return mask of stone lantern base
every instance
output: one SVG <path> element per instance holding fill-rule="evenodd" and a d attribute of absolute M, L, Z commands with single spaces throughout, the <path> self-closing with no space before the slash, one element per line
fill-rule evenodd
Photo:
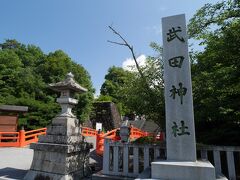
<path fill-rule="evenodd" d="M 89 152 L 89 148 L 86 143 L 82 143 L 78 145 L 72 146 L 74 145 L 65 145 L 45 143 L 35 143 L 30 145 L 33 150 L 34 148 L 34 155 L 31 167 L 24 179 L 31 180 L 65 180 L 80 179 L 89 172 L 86 171 L 86 167 L 83 166 L 88 164 L 89 160 L 88 154 Z"/>
<path fill-rule="evenodd" d="M 32 164 L 30 169 L 24 178 L 24 179 L 29 180 L 67 180 L 80 179 L 89 172 L 86 171 L 86 166 L 89 162 L 89 158 L 88 156 L 91 146 L 89 143 L 83 142 L 82 137 L 80 133 L 79 121 L 75 118 L 67 117 L 57 117 L 53 119 L 52 125 L 48 127 L 46 136 L 40 136 L 39 143 L 34 143 L 30 145 L 30 149 L 34 149 L 34 154 Z"/>

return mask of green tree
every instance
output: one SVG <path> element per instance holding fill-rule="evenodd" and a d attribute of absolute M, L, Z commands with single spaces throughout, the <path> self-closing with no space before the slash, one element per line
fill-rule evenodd
<path fill-rule="evenodd" d="M 24 126 L 29 129 L 34 129 L 38 127 L 43 127 L 49 124 L 51 120 L 60 110 L 59 105 L 55 102 L 58 95 L 48 88 L 48 84 L 60 81 L 64 79 L 66 74 L 71 71 L 75 76 L 75 80 L 80 84 L 88 89 L 87 94 L 76 95 L 76 98 L 80 101 L 75 109 L 78 118 L 82 121 L 88 119 L 88 115 L 90 112 L 94 89 L 93 89 L 89 74 L 82 66 L 74 62 L 61 50 L 56 51 L 47 55 L 42 52 L 40 48 L 33 45 L 25 45 L 20 43 L 15 40 L 8 40 L 0 45 L 0 103 L 4 104 L 8 104 L 29 106 L 29 111 L 24 117 L 20 117 L 20 121 L 19 126 L 25 125 Z"/>
<path fill-rule="evenodd" d="M 46 56 L 45 60 L 41 62 L 38 69 L 38 73 L 41 74 L 45 82 L 50 83 L 52 83 L 60 81 L 64 79 L 66 74 L 71 71 L 74 75 L 74 79 L 80 84 L 84 87 L 88 89 L 88 92 L 85 93 L 81 95 L 77 95 L 76 97 L 79 101 L 77 107 L 76 105 L 75 111 L 77 114 L 77 116 L 81 121 L 82 122 L 89 118 L 88 117 L 91 110 L 93 98 L 94 89 L 93 89 L 90 76 L 88 72 L 80 65 L 72 61 L 70 57 L 62 51 L 58 50 Z M 52 91 L 48 89 L 46 93 L 51 94 L 55 97 L 56 97 L 55 93 Z"/>
<path fill-rule="evenodd" d="M 238 0 L 229 0 L 225 1 L 222 1 L 215 4 L 212 4 L 208 3 L 198 10 L 194 16 L 190 20 L 190 22 L 188 26 L 188 33 L 191 38 L 206 40 L 209 35 L 217 33 L 222 31 L 224 28 L 229 26 L 233 21 L 238 20 L 239 20 L 240 14 L 240 1 Z"/>
<path fill-rule="evenodd" d="M 122 88 L 123 90 L 124 84 L 128 81 L 133 77 L 133 74 L 127 71 L 126 71 L 122 68 L 113 66 L 108 69 L 108 73 L 105 76 L 105 82 L 102 84 L 100 92 L 100 96 L 98 99 L 99 102 L 100 100 L 107 101 L 111 101 L 117 104 L 117 106 L 121 114 L 125 114 L 130 112 L 129 111 L 127 107 L 125 105 L 123 101 L 125 94 L 124 95 Z"/>
<path fill-rule="evenodd" d="M 150 46 L 158 53 L 157 57 L 148 57 L 147 66 L 144 68 L 140 67 L 137 61 L 136 55 L 135 55 L 133 46 L 128 43 L 120 33 L 115 30 L 112 26 L 109 26 L 109 29 L 119 38 L 120 42 L 112 41 L 107 41 L 114 44 L 127 47 L 130 51 L 138 73 L 135 74 L 135 78 L 131 78 L 123 90 L 123 94 L 125 94 L 125 102 L 132 111 L 141 115 L 146 115 L 147 120 L 151 120 L 158 124 L 163 128 L 165 127 L 164 123 L 163 114 L 164 109 L 163 102 L 163 77 L 162 79 L 163 73 L 163 67 L 161 62 L 162 48 L 155 43 L 151 43 Z M 158 61 L 153 61 L 156 59 Z"/>
<path fill-rule="evenodd" d="M 149 56 L 146 62 L 146 66 L 142 67 L 138 67 L 141 72 L 137 71 L 127 71 L 119 67 L 111 67 L 105 77 L 105 81 L 101 89 L 101 94 L 99 99 L 112 101 L 123 107 L 122 115 L 125 115 L 129 113 L 135 113 L 139 115 L 145 115 L 146 119 L 153 121 L 163 128 L 165 128 L 164 124 L 164 108 L 163 85 L 163 65 L 161 55 L 162 57 L 162 48 L 155 43 L 151 43 L 151 47 L 154 49 L 157 54 L 153 57 Z"/>
<path fill-rule="evenodd" d="M 224 2 L 213 4 L 215 5 L 208 4 L 201 8 L 190 21 L 189 28 L 189 32 L 192 37 L 202 40 L 202 43 L 205 47 L 204 52 L 195 52 L 195 60 L 192 67 L 194 106 L 197 134 L 197 140 L 204 143 L 215 144 L 239 145 L 240 129 L 240 109 L 239 111 L 240 102 L 236 100 L 240 98 L 240 65 L 239 61 L 240 55 L 240 51 L 239 47 L 240 41 L 240 26 L 239 1 L 224 1 Z"/>
<path fill-rule="evenodd" d="M 134 73 L 135 77 L 130 79 L 124 86 L 123 93 L 126 94 L 125 99 L 125 103 L 128 108 L 133 112 L 139 115 L 145 115 L 146 119 L 153 121 L 157 124 L 162 128 L 165 129 L 165 125 L 164 110 L 165 112 L 164 101 L 163 71 L 162 52 L 162 48 L 155 43 L 151 43 L 150 45 L 157 54 L 154 57 L 150 56 L 147 57 L 146 64 L 144 67 L 140 67 L 142 72 L 142 76 L 137 72 Z"/>
<path fill-rule="evenodd" d="M 4 43 L 0 44 L 0 48 L 3 50 L 4 49 L 17 49 L 21 47 L 21 43 L 18 42 L 14 39 L 7 39 Z"/>
<path fill-rule="evenodd" d="M 17 79 L 19 73 L 21 72 L 23 64 L 19 58 L 16 53 L 8 49 L 0 51 L 0 94 L 1 92 L 0 96 L 4 97 L 9 95 L 10 94 L 14 94 L 15 92 L 15 84 L 17 83 L 16 79 Z"/>

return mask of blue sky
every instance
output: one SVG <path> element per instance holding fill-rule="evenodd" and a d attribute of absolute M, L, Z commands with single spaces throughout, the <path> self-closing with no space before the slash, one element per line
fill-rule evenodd
<path fill-rule="evenodd" d="M 109 67 L 114 66 L 121 66 L 126 59 L 131 57 L 130 51 L 126 48 L 108 43 L 107 40 L 111 40 L 118 41 L 117 37 L 107 28 L 110 24 L 125 37 L 129 43 L 133 45 L 137 56 L 144 55 L 154 55 L 149 45 L 152 41 L 162 44 L 161 31 L 161 18 L 167 16 L 185 13 L 187 21 L 193 16 L 196 11 L 206 3 L 215 3 L 217 0 L 206 1 L 202 0 L 133 0 L 40 0 L 25 0 L 21 1 L 17 0 L 2 0 L 0 3 L 0 43 L 7 39 L 15 39 L 24 44 L 33 44 L 40 47 L 46 53 L 60 49 L 67 53 L 74 61 L 82 65 L 89 73 L 97 94 L 98 94 L 101 86 L 104 81 L 104 77 Z"/>

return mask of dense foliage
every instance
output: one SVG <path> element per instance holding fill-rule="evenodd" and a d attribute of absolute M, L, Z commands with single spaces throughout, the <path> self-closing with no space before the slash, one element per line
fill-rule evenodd
<path fill-rule="evenodd" d="M 0 104 L 17 105 L 29 106 L 29 112 L 24 116 L 20 117 L 19 127 L 24 126 L 28 129 L 34 129 L 38 127 L 45 127 L 60 110 L 59 105 L 55 102 L 58 95 L 47 87 L 49 83 L 51 83 L 60 81 L 64 79 L 66 74 L 71 71 L 75 76 L 75 80 L 84 87 L 85 87 L 89 90 L 87 93 L 77 96 L 79 103 L 76 109 L 77 116 L 81 121 L 85 120 L 88 116 L 93 98 L 93 89 L 88 72 L 80 65 L 72 61 L 70 57 L 62 51 L 60 50 L 46 54 L 43 53 L 40 48 L 33 45 L 25 45 L 20 43 L 15 40 L 8 40 L 0 45 Z"/>
<path fill-rule="evenodd" d="M 100 94 L 100 98 L 99 96 L 98 101 L 109 101 L 114 102 L 117 106 L 120 113 L 120 114 L 124 115 L 125 114 L 130 113 L 129 110 L 124 102 L 124 101 L 126 94 L 123 93 L 123 89 L 124 89 L 126 83 L 132 78 L 134 78 L 133 74 L 130 72 L 126 71 L 123 69 L 122 68 L 113 66 L 108 69 L 108 72 L 105 76 L 105 80 L 101 87 Z"/>
<path fill-rule="evenodd" d="M 189 34 L 193 37 L 201 40 L 201 45 L 205 45 L 205 49 L 201 52 L 196 52 L 194 56 L 194 62 L 192 68 L 195 118 L 197 133 L 197 141 L 210 144 L 226 144 L 239 145 L 240 139 L 240 89 L 240 6 L 240 1 L 225 1 L 213 5 L 211 4 L 207 4 L 198 11 L 194 17 L 190 20 L 189 29 Z"/>

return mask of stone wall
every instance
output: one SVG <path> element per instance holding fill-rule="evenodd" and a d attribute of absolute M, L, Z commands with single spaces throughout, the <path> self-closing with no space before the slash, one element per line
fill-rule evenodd
<path fill-rule="evenodd" d="M 105 131 L 107 131 L 120 127 L 121 123 L 121 117 L 115 104 L 111 102 L 97 102 L 93 104 L 93 108 L 94 107 L 90 118 L 90 122 L 86 122 L 85 126 L 86 125 L 89 127 L 95 128 L 96 124 L 96 122 L 102 123 L 102 126 Z"/>

